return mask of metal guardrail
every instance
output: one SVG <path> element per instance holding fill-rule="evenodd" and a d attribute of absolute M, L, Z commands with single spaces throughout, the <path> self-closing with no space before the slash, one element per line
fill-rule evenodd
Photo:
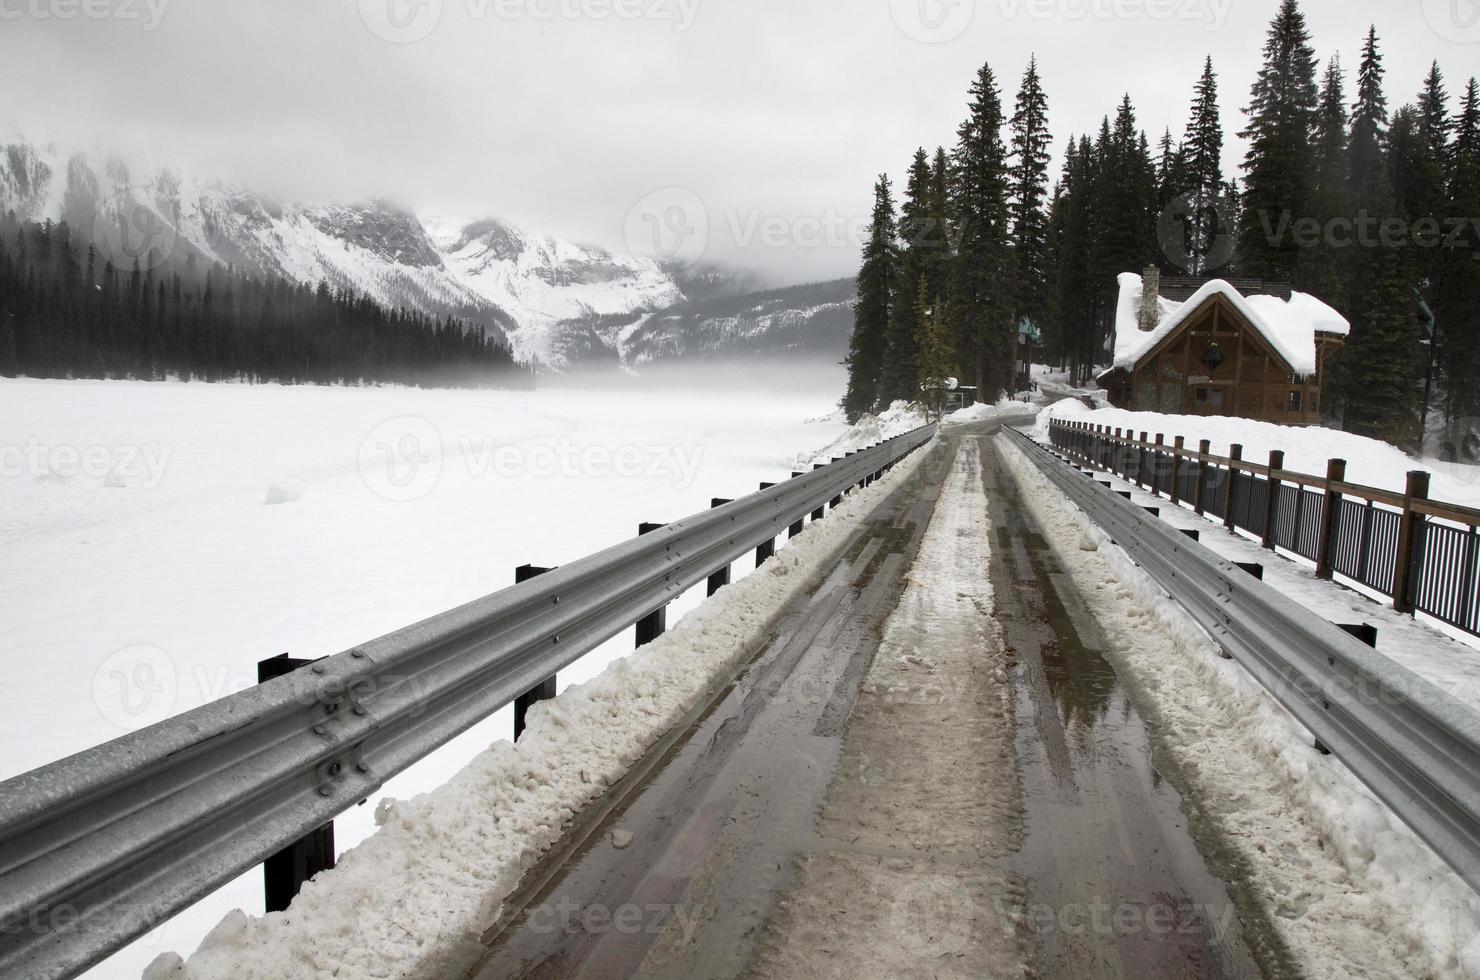
<path fill-rule="evenodd" d="M 69 976 L 79 972 L 362 800 L 406 768 L 639 620 L 853 488 L 865 484 L 934 438 L 932 424 L 828 464 L 759 493 L 701 513 L 274 680 L 0 784 L 0 977 Z"/>
<path fill-rule="evenodd" d="M 1476 890 L 1480 892 L 1480 714 L 1432 684 L 1374 651 L 1336 626 L 1330 624 L 1109 489 L 1022 434 L 1012 433 L 1030 460 L 1168 592 L 1214 640 L 1264 686 L 1316 738 Z"/>

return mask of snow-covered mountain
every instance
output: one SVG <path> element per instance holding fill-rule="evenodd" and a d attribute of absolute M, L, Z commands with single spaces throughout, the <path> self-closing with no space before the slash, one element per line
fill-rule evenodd
<path fill-rule="evenodd" d="M 518 356 L 554 369 L 605 364 L 634 366 L 654 360 L 733 353 L 811 349 L 840 354 L 848 334 L 836 321 L 851 296 L 851 284 L 835 284 L 821 295 L 811 286 L 751 295 L 757 284 L 749 274 L 714 266 L 679 268 L 519 229 L 497 218 L 462 221 L 421 216 L 388 200 L 330 204 L 285 203 L 221 180 L 171 172 L 139 173 L 120 160 L 14 140 L 0 143 L 0 209 L 14 210 L 21 219 L 64 221 L 124 267 L 136 260 L 227 264 L 256 273 L 352 289 L 387 305 L 455 315 L 506 335 Z"/>

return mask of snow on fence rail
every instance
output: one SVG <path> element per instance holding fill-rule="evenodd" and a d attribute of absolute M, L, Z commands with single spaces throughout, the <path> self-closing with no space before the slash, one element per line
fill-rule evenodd
<path fill-rule="evenodd" d="M 1081 451 L 1065 449 L 1060 459 L 1025 435 L 1006 428 L 1003 434 L 1055 485 L 1184 608 L 1223 650 L 1253 677 L 1315 738 L 1316 746 L 1333 754 L 1476 891 L 1480 893 L 1480 714 L 1423 678 L 1386 658 L 1373 656 L 1363 643 L 1145 511 L 1072 465 Z M 1058 438 L 1103 448 L 1112 442 L 1085 443 L 1086 427 L 1066 426 Z M 1155 445 L 1139 438 L 1133 448 L 1148 454 Z"/>
<path fill-rule="evenodd" d="M 1229 457 L 1213 455 L 1206 439 L 1195 452 L 1186 448 L 1182 436 L 1168 447 L 1163 438 L 1086 422 L 1054 420 L 1049 427 L 1050 442 L 1059 449 L 1179 503 L 1189 503 L 1199 515 L 1221 517 L 1228 528 L 1239 528 L 1259 537 L 1267 549 L 1283 548 L 1315 563 L 1318 577 L 1342 576 L 1389 597 L 1399 612 L 1421 612 L 1475 636 L 1480 630 L 1480 510 L 1429 499 L 1429 473 L 1410 471 L 1405 494 L 1345 482 L 1345 460 L 1330 459 L 1325 477 L 1284 470 L 1284 453 L 1271 450 L 1267 464 L 1242 460 L 1242 446 L 1232 445 Z"/>
<path fill-rule="evenodd" d="M 932 424 L 853 453 L 750 496 L 714 507 L 456 609 L 140 731 L 0 783 L 0 976 L 72 976 L 373 794 L 387 780 L 511 702 L 543 689 L 557 672 L 752 550 L 764 555 L 779 535 L 839 504 L 843 493 L 868 484 L 934 437 Z"/>

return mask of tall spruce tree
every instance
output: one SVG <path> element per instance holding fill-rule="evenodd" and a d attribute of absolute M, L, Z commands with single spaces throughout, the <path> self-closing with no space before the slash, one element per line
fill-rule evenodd
<path fill-rule="evenodd" d="M 897 399 L 912 399 L 918 396 L 918 335 L 916 287 L 922 279 L 928 281 L 931 270 L 943 245 L 940 230 L 934 224 L 931 213 L 931 197 L 934 184 L 929 157 L 921 147 L 916 153 L 909 171 L 904 198 L 900 206 L 898 265 L 892 298 L 886 348 L 880 379 L 880 403 L 886 405 Z"/>
<path fill-rule="evenodd" d="M 1339 58 L 1333 57 L 1327 64 L 1323 77 L 1314 137 L 1315 179 L 1310 212 L 1322 229 L 1330 229 L 1338 219 L 1349 220 L 1352 216 L 1349 147 L 1344 73 Z M 1302 251 L 1297 276 L 1302 288 L 1339 310 L 1346 310 L 1347 261 L 1351 249 L 1337 249 L 1329 235 L 1322 234 L 1316 242 Z M 1339 394 L 1337 388 L 1327 384 L 1327 409 L 1338 409 Z"/>
<path fill-rule="evenodd" d="M 968 118 L 959 127 L 957 148 L 953 158 L 953 212 L 959 244 L 953 265 L 949 307 L 953 320 L 953 342 L 964 377 L 974 380 L 981 398 L 992 400 L 1009 385 L 1013 368 L 1013 295 L 1010 264 L 1009 187 L 1006 149 L 1002 137 L 1004 119 L 998 87 L 990 65 L 983 65 L 971 87 Z"/>
<path fill-rule="evenodd" d="M 1297 0 L 1284 0 L 1270 27 L 1263 52 L 1263 65 L 1251 90 L 1247 126 L 1240 134 L 1250 142 L 1243 168 L 1245 175 L 1238 262 L 1241 274 L 1268 280 L 1293 280 L 1300 251 L 1292 226 L 1310 211 L 1315 174 L 1312 135 L 1318 103 L 1316 79 L 1317 62 Z"/>
<path fill-rule="evenodd" d="M 847 357 L 848 383 L 842 406 L 849 420 L 853 421 L 876 408 L 879 402 L 881 374 L 887 346 L 887 335 L 894 285 L 897 242 L 896 216 L 889 177 L 885 173 L 875 184 L 870 236 L 864 248 L 862 262 L 857 279 L 858 297 L 855 304 L 855 323 Z"/>
<path fill-rule="evenodd" d="M 1022 79 L 1011 124 L 1011 193 L 1009 205 L 1012 224 L 1013 273 L 1016 287 L 1016 300 L 1013 323 L 1028 317 L 1041 327 L 1045 325 L 1049 309 L 1049 274 L 1047 198 L 1051 135 L 1048 129 L 1047 100 L 1033 57 Z"/>
<path fill-rule="evenodd" d="M 1095 362 L 1097 337 L 1093 305 L 1096 292 L 1091 278 L 1092 236 L 1095 219 L 1095 163 L 1093 146 L 1087 136 L 1069 141 L 1051 215 L 1054 245 L 1054 280 L 1057 321 L 1050 335 L 1055 341 L 1054 354 L 1069 366 L 1072 380 L 1080 384 L 1088 377 Z"/>
<path fill-rule="evenodd" d="M 1221 227 L 1221 197 L 1224 181 L 1222 167 L 1223 134 L 1219 112 L 1216 75 L 1210 55 L 1206 60 L 1202 75 L 1195 87 L 1190 117 L 1184 138 L 1185 186 L 1190 214 L 1186 237 L 1192 274 L 1203 274 L 1218 235 L 1232 235 L 1234 230 Z"/>
<path fill-rule="evenodd" d="M 1092 356 L 1114 330 L 1118 295 L 1118 275 L 1127 272 L 1141 272 L 1149 265 L 1159 265 L 1156 237 L 1157 208 L 1156 169 L 1144 134 L 1138 129 L 1133 105 L 1127 94 L 1119 106 L 1113 127 L 1104 125 L 1095 147 L 1095 170 L 1090 241 L 1091 307 L 1093 335 L 1086 349 Z"/>
<path fill-rule="evenodd" d="M 1441 373 L 1444 383 L 1449 420 L 1462 423 L 1471 431 L 1480 430 L 1480 346 L 1480 234 L 1472 218 L 1480 213 L 1480 87 L 1472 76 L 1461 99 L 1459 111 L 1452 125 L 1453 141 L 1448 153 L 1447 198 L 1444 208 L 1447 230 L 1469 217 L 1458 239 L 1440 249 L 1434 310 L 1441 340 Z"/>
<path fill-rule="evenodd" d="M 1377 231 L 1398 212 L 1385 145 L 1387 120 L 1386 99 L 1382 90 L 1383 67 L 1375 30 L 1369 32 L 1360 69 L 1357 100 L 1353 108 L 1350 142 L 1351 182 L 1357 217 L 1357 246 L 1349 264 L 1353 275 L 1349 291 L 1352 332 L 1342 358 L 1345 370 L 1345 427 L 1353 432 L 1409 447 L 1416 439 L 1420 350 L 1413 283 L 1401 247 L 1386 240 Z"/>

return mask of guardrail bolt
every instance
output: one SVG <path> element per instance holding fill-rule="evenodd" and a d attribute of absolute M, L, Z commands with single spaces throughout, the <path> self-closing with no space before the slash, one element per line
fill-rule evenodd
<path fill-rule="evenodd" d="M 320 872 L 335 867 L 335 853 L 333 824 L 331 820 L 267 858 L 263 863 L 263 874 L 266 912 L 285 911 L 304 883 Z M 313 661 L 291 658 L 287 653 L 258 663 L 258 683 L 264 683 L 307 666 L 315 673 L 323 673 L 323 665 Z M 318 793 L 325 798 L 333 794 L 328 786 L 321 786 Z M 327 732 L 323 725 L 315 725 L 314 732 L 321 735 Z"/>

